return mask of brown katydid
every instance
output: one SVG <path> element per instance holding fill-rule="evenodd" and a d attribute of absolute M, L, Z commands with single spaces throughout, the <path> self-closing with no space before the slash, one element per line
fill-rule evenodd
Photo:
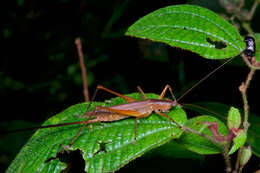
<path fill-rule="evenodd" d="M 20 129 L 6 132 L 7 133 L 14 132 L 18 132 L 27 130 L 31 130 L 63 126 L 68 125 L 79 124 L 83 124 L 83 125 L 78 132 L 73 138 L 69 145 L 73 143 L 82 130 L 87 124 L 97 122 L 109 122 L 116 121 L 127 118 L 131 117 L 135 117 L 135 134 L 134 138 L 133 143 L 135 143 L 137 134 L 137 120 L 149 116 L 153 112 L 159 115 L 166 117 L 172 121 L 177 127 L 182 127 L 176 123 L 172 118 L 165 113 L 165 112 L 169 110 L 174 106 L 178 105 L 178 101 L 185 95 L 219 69 L 227 63 L 232 60 L 232 58 L 227 61 L 208 74 L 187 91 L 180 97 L 176 99 L 172 92 L 171 86 L 166 85 L 164 89 L 160 95 L 158 99 L 148 99 L 145 95 L 141 88 L 138 85 L 138 89 L 144 99 L 139 101 L 136 100 L 130 97 L 125 96 L 121 94 L 117 93 L 102 86 L 98 86 L 93 96 L 93 100 L 98 90 L 101 89 L 109 92 L 113 94 L 122 98 L 128 102 L 126 103 L 112 106 L 108 107 L 97 106 L 93 111 L 88 111 L 84 115 L 90 117 L 94 117 L 94 119 L 89 119 L 82 121 L 65 123 L 36 127 L 24 129 Z M 174 100 L 167 99 L 163 101 L 163 98 L 167 90 L 169 90 L 173 96 Z M 90 107 L 91 102 L 88 106 Z"/>
<path fill-rule="evenodd" d="M 139 91 L 143 98 L 143 100 L 139 101 L 130 97 L 125 96 L 116 92 L 99 85 L 97 87 L 92 100 L 93 100 L 98 90 L 104 90 L 115 95 L 124 99 L 127 103 L 117 105 L 108 107 L 101 106 L 97 106 L 93 111 L 89 112 L 88 111 L 84 114 L 87 116 L 93 116 L 96 118 L 88 120 L 87 121 L 86 119 L 85 124 L 89 123 L 100 122 L 108 122 L 115 121 L 123 119 L 130 117 L 135 117 L 135 132 L 134 139 L 132 143 L 134 144 L 136 140 L 137 134 L 137 120 L 148 116 L 153 112 L 157 113 L 157 114 L 168 118 L 173 122 L 175 122 L 171 117 L 164 113 L 165 112 L 166 112 L 173 107 L 177 105 L 177 102 L 170 86 L 166 85 L 159 97 L 158 99 L 148 99 L 143 91 L 140 86 L 137 87 L 138 91 Z M 170 100 L 171 99 L 163 100 L 163 99 L 167 90 L 169 90 L 171 93 L 174 99 L 174 101 Z M 80 133 L 84 127 L 86 125 L 83 125 L 80 129 L 78 133 L 74 137 L 69 145 L 71 145 Z M 90 106 L 91 102 L 89 105 Z"/>

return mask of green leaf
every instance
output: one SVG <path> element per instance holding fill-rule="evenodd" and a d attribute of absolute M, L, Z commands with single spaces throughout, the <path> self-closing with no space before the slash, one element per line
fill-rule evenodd
<path fill-rule="evenodd" d="M 177 138 L 177 143 L 181 144 L 182 145 L 186 148 L 194 152 L 201 154 L 214 154 L 221 153 L 222 151 L 222 147 L 216 144 L 214 144 L 210 141 L 209 140 L 197 135 L 190 133 L 184 133 L 178 140 Z M 187 121 L 186 126 L 209 135 L 212 136 L 212 135 L 205 122 L 214 122 L 218 123 L 218 129 L 219 133 L 224 135 L 228 134 L 228 130 L 224 123 L 220 121 L 214 117 L 205 115 L 203 115 L 191 119 Z"/>
<path fill-rule="evenodd" d="M 132 160 L 140 156 L 146 152 L 167 142 L 172 139 L 177 138 L 182 134 L 182 131 L 176 127 L 166 118 L 155 114 L 153 114 L 145 118 L 138 120 L 137 133 L 137 140 L 135 144 L 131 144 L 134 138 L 134 117 L 119 121 L 102 123 L 94 123 L 85 128 L 75 141 L 70 149 L 73 150 L 80 149 L 80 150 L 85 161 L 85 169 L 88 173 L 109 172 L 117 170 Z M 72 125 L 70 126 L 66 126 L 54 128 L 42 129 L 37 131 L 23 148 L 9 167 L 7 172 L 50 172 L 47 170 L 54 170 L 58 172 L 64 169 L 64 165 L 56 156 L 57 152 L 61 149 L 60 145 L 65 146 L 69 144 L 82 125 Z M 78 115 L 83 115 L 86 111 L 88 104 L 86 103 L 81 103 L 73 106 L 58 114 L 46 121 L 43 125 L 79 121 L 84 119 L 82 118 L 78 118 Z M 182 125 L 186 122 L 186 114 L 182 109 L 176 106 L 168 113 L 175 121 Z M 93 110 L 98 105 L 108 106 L 126 103 L 123 99 L 117 97 L 109 100 L 103 103 L 94 102 L 89 110 Z M 129 95 L 127 95 L 133 98 L 140 99 L 140 93 L 134 93 Z M 147 94 L 147 97 L 152 98 L 158 98 L 158 95 L 152 94 Z M 49 158 L 50 162 L 46 162 Z"/>
<path fill-rule="evenodd" d="M 237 135 L 233 140 L 233 144 L 231 150 L 230 148 L 229 154 L 232 154 L 238 149 L 245 144 L 246 138 L 247 138 L 246 133 L 242 130 L 240 130 Z"/>
<path fill-rule="evenodd" d="M 202 114 L 210 114 L 215 116 L 221 120 L 224 121 L 226 121 L 226 114 L 230 108 L 230 107 L 231 106 L 220 103 L 214 102 L 199 102 L 201 103 L 188 104 L 184 104 L 183 106 L 190 109 L 198 112 Z M 250 113 L 249 118 L 250 128 L 249 126 L 247 137 L 247 144 L 251 145 L 253 153 L 257 156 L 260 157 L 260 132 L 260 117 L 252 113 Z M 242 109 L 239 109 L 240 112 L 242 112 Z"/>
<path fill-rule="evenodd" d="M 219 16 L 215 13 L 207 9 L 198 6 L 188 5 L 178 5 L 174 6 L 171 6 L 159 9 L 147 15 L 140 19 L 127 29 L 126 35 L 163 42 L 172 46 L 186 49 L 199 54 L 203 57 L 213 59 L 220 59 L 233 57 L 239 55 L 246 47 L 245 43 L 235 27 Z"/>
<path fill-rule="evenodd" d="M 240 165 L 244 166 L 244 164 L 245 166 L 251 157 L 252 155 L 252 150 L 250 146 L 245 146 L 247 147 L 243 147 L 240 161 Z"/>
<path fill-rule="evenodd" d="M 241 122 L 241 116 L 238 109 L 237 109 L 233 107 L 231 107 L 228 113 L 228 117 L 227 124 L 229 129 L 236 128 L 237 130 L 240 126 Z"/>
<path fill-rule="evenodd" d="M 256 61 L 260 62 L 260 33 L 255 33 L 254 35 L 256 48 L 255 57 Z"/>
<path fill-rule="evenodd" d="M 157 148 L 152 150 L 146 154 L 144 155 L 147 157 L 160 157 L 172 159 L 188 159 L 201 160 L 201 161 L 205 159 L 205 156 L 192 152 L 188 150 L 183 146 L 172 140 L 172 141 L 169 142 Z"/>

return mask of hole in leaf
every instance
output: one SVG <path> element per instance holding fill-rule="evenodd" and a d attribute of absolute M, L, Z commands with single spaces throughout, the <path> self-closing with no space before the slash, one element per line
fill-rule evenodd
<path fill-rule="evenodd" d="M 53 157 L 46 160 L 45 163 L 50 162 L 50 161 L 58 158 L 61 162 L 63 162 L 67 164 L 67 167 L 63 170 L 60 172 L 63 173 L 76 172 L 83 173 L 87 173 L 84 171 L 85 167 L 85 161 L 82 156 L 81 152 L 78 148 L 77 150 L 71 151 L 66 151 L 66 149 L 63 153 L 61 152 L 57 153 L 56 157 Z"/>
<path fill-rule="evenodd" d="M 222 49 L 228 46 L 227 45 L 225 42 L 221 41 L 214 41 L 207 37 L 206 40 L 206 41 L 212 45 L 214 45 L 216 49 Z"/>
<path fill-rule="evenodd" d="M 107 153 L 105 152 L 107 152 L 106 148 L 106 144 L 110 143 L 109 142 L 99 141 L 98 144 L 99 142 L 99 147 L 98 151 L 94 153 L 94 157 L 95 156 L 100 153 L 103 152 Z"/>

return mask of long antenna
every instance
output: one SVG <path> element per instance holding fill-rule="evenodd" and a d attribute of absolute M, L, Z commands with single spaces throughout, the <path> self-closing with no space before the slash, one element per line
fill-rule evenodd
<path fill-rule="evenodd" d="M 19 132 L 28 131 L 41 129 L 55 127 L 70 125 L 79 124 L 85 124 L 89 121 L 88 120 L 84 120 L 84 121 L 71 122 L 67 123 L 63 123 L 51 125 L 41 126 L 30 127 L 30 128 L 17 129 L 5 131 L 0 131 L 0 134 L 14 133 Z"/>
<path fill-rule="evenodd" d="M 194 85 L 189 89 L 186 91 L 176 100 L 177 102 L 187 94 L 193 89 L 198 86 L 198 85 L 204 81 L 210 76 L 220 69 L 221 68 L 226 64 L 231 61 L 231 60 L 235 57 L 231 58 L 226 61 L 214 70 L 208 74 L 200 80 Z"/>
<path fill-rule="evenodd" d="M 51 125 L 41 126 L 31 127 L 29 128 L 19 129 L 4 131 L 0 131 L 0 134 L 5 134 L 27 131 L 41 129 L 55 127 L 65 126 L 68 125 L 83 124 L 87 124 L 88 122 L 88 120 L 84 120 L 84 121 L 71 122 L 67 123 L 63 123 Z M 220 69 L 222 67 L 233 59 L 232 57 L 231 59 L 230 59 L 226 61 L 214 70 L 208 74 L 200 80 L 193 86 L 185 92 L 176 100 L 177 102 L 187 94 L 193 89 L 198 86 L 198 85 L 204 81 L 210 76 Z M 87 110 L 89 109 L 90 105 L 92 102 L 97 92 L 97 89 L 96 89 L 89 105 L 88 106 Z"/>

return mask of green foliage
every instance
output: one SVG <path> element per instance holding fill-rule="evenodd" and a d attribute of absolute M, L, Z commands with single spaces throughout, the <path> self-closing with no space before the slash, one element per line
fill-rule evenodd
<path fill-rule="evenodd" d="M 202 114 L 208 114 L 213 115 L 223 121 L 226 121 L 226 115 L 231 106 L 223 104 L 222 103 L 212 102 L 201 102 L 199 103 L 189 104 L 185 104 L 184 107 L 198 112 Z M 260 134 L 260 119 L 257 115 L 250 113 L 249 118 L 250 127 L 248 130 L 247 139 L 246 143 L 250 145 L 251 145 L 253 153 L 257 156 L 260 157 L 260 136 L 257 134 Z M 238 110 L 241 111 L 243 110 Z"/>
<path fill-rule="evenodd" d="M 248 147 L 243 147 L 241 156 L 240 163 L 242 165 L 244 165 L 248 162 L 252 155 L 252 150 L 250 146 L 246 146 Z"/>
<path fill-rule="evenodd" d="M 215 59 L 229 58 L 240 54 L 245 48 L 245 44 L 242 38 L 234 26 L 232 25 L 215 13 L 207 9 L 198 6 L 186 5 L 177 5 L 163 8 L 149 14 L 140 19 L 130 27 L 126 33 L 126 35 L 163 42 L 172 46 L 178 47 L 192 51 L 206 58 Z"/>
<path fill-rule="evenodd" d="M 260 33 L 255 33 L 254 35 L 256 47 L 255 58 L 257 61 L 260 61 Z"/>
<path fill-rule="evenodd" d="M 143 156 L 150 157 L 159 157 L 177 159 L 175 158 L 182 159 L 189 159 L 200 160 L 204 160 L 205 157 L 204 156 L 186 149 L 185 147 L 177 143 L 177 142 L 173 140 L 169 142 L 152 150 L 145 155 Z"/>
<path fill-rule="evenodd" d="M 186 148 L 194 152 L 201 154 L 212 154 L 221 153 L 222 151 L 222 147 L 212 143 L 211 141 L 195 134 L 188 133 L 184 133 L 178 140 L 177 138 L 177 142 L 182 145 Z M 201 115 L 203 116 L 198 116 L 187 121 L 186 126 L 196 130 L 212 136 L 212 135 L 205 122 L 217 122 L 218 124 L 220 134 L 226 135 L 228 132 L 228 130 L 224 123 L 214 117 L 205 115 Z"/>
<path fill-rule="evenodd" d="M 237 109 L 233 107 L 231 107 L 228 113 L 228 116 L 227 125 L 229 129 L 234 128 L 238 129 L 240 127 L 241 121 L 241 116 L 238 109 Z"/>
<path fill-rule="evenodd" d="M 138 121 L 137 132 L 137 140 L 135 144 L 132 144 L 134 137 L 134 118 L 125 119 L 121 121 L 90 124 L 87 129 L 86 127 L 69 150 L 81 149 L 80 150 L 86 163 L 85 171 L 89 172 L 109 172 L 117 170 L 130 161 L 140 156 L 146 152 L 167 142 L 171 139 L 177 138 L 182 134 L 181 130 L 173 125 L 167 118 L 154 114 Z M 49 170 L 61 171 L 65 168 L 63 163 L 60 162 L 56 155 L 61 148 L 60 143 L 63 146 L 67 145 L 75 135 L 81 126 L 82 125 L 76 125 L 72 126 L 67 126 L 38 130 L 21 150 L 6 172 L 49 172 Z M 49 119 L 43 125 L 80 121 L 79 120 L 78 116 L 84 114 L 88 105 L 87 103 L 82 103 L 71 107 Z M 168 114 L 177 122 L 182 125 L 186 122 L 186 114 L 182 109 L 176 106 Z M 94 102 L 90 110 L 92 110 L 98 105 L 109 106 L 126 102 L 120 98 L 115 98 L 102 103 Z M 127 96 L 140 99 L 139 93 L 134 93 Z M 147 94 L 148 97 L 153 98 L 158 98 L 158 95 L 151 94 Z M 101 149 L 101 144 L 104 144 L 105 149 Z M 49 162 L 45 161 L 52 158 Z"/>
<path fill-rule="evenodd" d="M 35 83 L 25 83 L 19 76 L 13 77 L 9 68 L 11 60 L 15 57 L 20 58 L 21 51 L 14 51 L 19 53 L 12 57 L 6 56 L 6 60 L 10 61 L 3 66 L 4 73 L 0 73 L 2 81 L 0 90 L 3 94 L 7 90 L 30 90 L 31 94 L 42 93 L 56 102 L 44 101 L 59 110 L 57 102 L 65 101 L 72 96 L 79 97 L 72 90 L 79 91 L 79 87 L 73 90 L 68 84 L 81 86 L 82 81 L 80 67 L 76 59 L 69 58 L 76 57 L 76 52 L 72 47 L 75 34 L 70 31 L 67 26 L 55 24 L 61 18 L 55 18 L 53 13 L 49 13 L 48 9 L 40 8 L 22 0 L 16 0 L 17 4 L 24 13 L 8 12 L 8 25 L 3 28 L 3 36 L 7 45 L 11 42 L 8 54 L 17 49 L 14 45 L 21 46 L 21 50 L 25 49 L 20 42 L 13 38 L 20 35 L 25 35 L 22 39 L 22 44 L 25 39 L 32 43 L 29 49 L 35 60 L 37 56 L 37 63 L 41 64 L 40 57 L 50 60 L 42 65 L 46 67 L 54 66 L 54 70 L 48 68 L 48 76 L 36 75 L 39 80 Z M 165 118 L 154 114 L 138 121 L 138 138 L 136 144 L 132 145 L 134 133 L 134 118 L 108 123 L 96 123 L 87 126 L 69 150 L 75 150 L 79 149 L 86 162 L 86 172 L 107 172 L 114 171 L 153 148 L 158 147 L 160 154 L 178 158 L 201 158 L 205 156 L 197 154 L 211 154 L 220 152 L 222 148 L 196 135 L 186 133 L 182 136 L 182 131 L 175 127 Z M 153 40 L 192 51 L 206 58 L 214 59 L 229 58 L 240 54 L 245 48 L 245 43 L 235 27 L 213 12 L 202 7 L 187 5 L 178 5 L 160 9 L 142 18 L 129 28 L 127 35 Z M 102 73 L 109 85 L 112 80 L 117 81 L 118 86 L 127 91 L 129 86 L 123 72 L 115 76 L 108 73 L 116 69 L 121 71 L 122 66 L 110 66 L 115 63 L 111 61 L 118 53 L 121 57 L 126 51 L 119 46 L 123 43 L 115 39 L 123 36 L 124 26 L 118 29 L 114 26 L 123 15 L 130 1 L 126 0 L 123 4 L 116 2 L 114 6 L 110 2 L 99 3 L 98 7 L 109 9 L 115 8 L 110 18 L 105 15 L 107 24 L 103 26 L 100 15 L 90 12 L 85 13 L 81 10 L 89 6 L 89 2 L 81 4 L 79 9 L 82 19 L 76 16 L 69 25 L 74 27 L 74 21 L 80 21 L 82 33 L 75 32 L 82 37 L 88 75 L 88 86 L 94 86 L 95 81 L 102 81 L 97 76 L 97 70 Z M 39 130 L 23 148 L 9 168 L 8 172 L 58 172 L 65 169 L 67 165 L 59 160 L 57 153 L 61 148 L 60 144 L 64 145 L 68 144 L 82 125 Z M 77 115 L 82 115 L 86 110 L 87 104 L 83 103 L 71 107 L 59 114 L 48 120 L 45 124 L 52 124 L 83 120 Z M 220 133 L 227 134 L 227 128 L 222 122 L 212 116 L 200 116 L 187 121 L 187 126 L 211 135 L 204 121 L 218 122 Z M 249 130 L 247 143 L 251 145 L 255 154 L 260 157 L 259 124 L 259 117 L 250 115 L 251 126 Z M 168 62 L 168 56 L 165 47 L 146 49 L 140 44 L 143 54 L 151 60 L 159 62 Z M 186 115 L 181 108 L 175 107 L 168 114 L 180 124 L 185 124 Z M 239 111 L 229 112 L 228 123 L 229 128 L 238 128 L 241 122 Z M 241 132 L 234 140 L 234 144 L 229 153 L 232 153 L 245 143 L 246 135 Z M 94 102 L 92 109 L 99 104 L 108 106 L 123 103 L 123 99 L 115 98 L 103 103 Z M 259 42 L 259 34 L 256 34 L 256 60 L 260 61 Z M 70 4 L 68 0 L 60 0 L 63 9 L 69 9 Z M 38 27 L 32 27 L 26 24 L 39 23 L 39 19 L 43 21 L 49 21 Z M 44 45 L 50 45 L 49 47 L 45 47 L 29 37 L 44 39 Z M 220 120 L 226 121 L 226 111 L 222 114 L 215 114 Z M 110 64 L 103 64 L 100 69 L 93 69 L 97 66 L 108 59 Z M 215 105 L 211 109 L 215 109 L 220 112 L 224 110 L 222 106 Z M 24 69 L 18 70 L 22 77 L 28 75 L 20 72 L 29 67 L 18 64 Z M 13 146 L 5 145 L 9 150 L 18 146 L 17 141 L 13 142 Z M 38 45 L 43 52 L 47 50 L 45 55 L 36 49 L 32 45 Z M 205 114 L 212 115 L 211 111 L 200 110 Z M 64 11 L 57 10 L 53 2 L 51 11 Z M 52 22 L 45 16 L 51 16 L 54 20 L 54 27 Z M 183 74 L 184 64 L 178 67 Z M 31 31 L 39 31 L 40 27 L 41 35 L 36 34 Z M 167 141 L 177 138 L 178 142 Z M 130 94 L 130 96 L 140 98 L 135 94 Z M 150 98 L 158 97 L 151 93 Z M 67 12 L 59 14 L 64 17 Z M 131 57 L 123 57 L 132 61 Z M 26 36 L 24 31 L 30 31 Z M 33 73 L 37 74 L 35 69 L 32 69 Z M 40 89 L 48 88 L 45 92 Z M 47 105 L 48 111 L 53 112 Z M 41 75 L 43 70 L 39 68 Z M 5 96 L 11 98 L 13 104 L 13 97 Z M 201 66 L 195 65 L 196 69 Z M 187 148 L 195 153 L 189 152 Z M 52 28 L 57 28 L 55 32 Z M 22 59 L 27 64 L 26 59 Z M 148 68 L 152 66 L 146 64 Z M 115 41 L 113 44 L 111 38 Z"/>
<path fill-rule="evenodd" d="M 230 148 L 229 154 L 231 154 L 235 152 L 237 150 L 242 146 L 243 146 L 245 142 L 247 137 L 245 132 L 242 130 L 240 130 L 237 135 L 233 140 L 233 144 L 231 150 Z"/>

